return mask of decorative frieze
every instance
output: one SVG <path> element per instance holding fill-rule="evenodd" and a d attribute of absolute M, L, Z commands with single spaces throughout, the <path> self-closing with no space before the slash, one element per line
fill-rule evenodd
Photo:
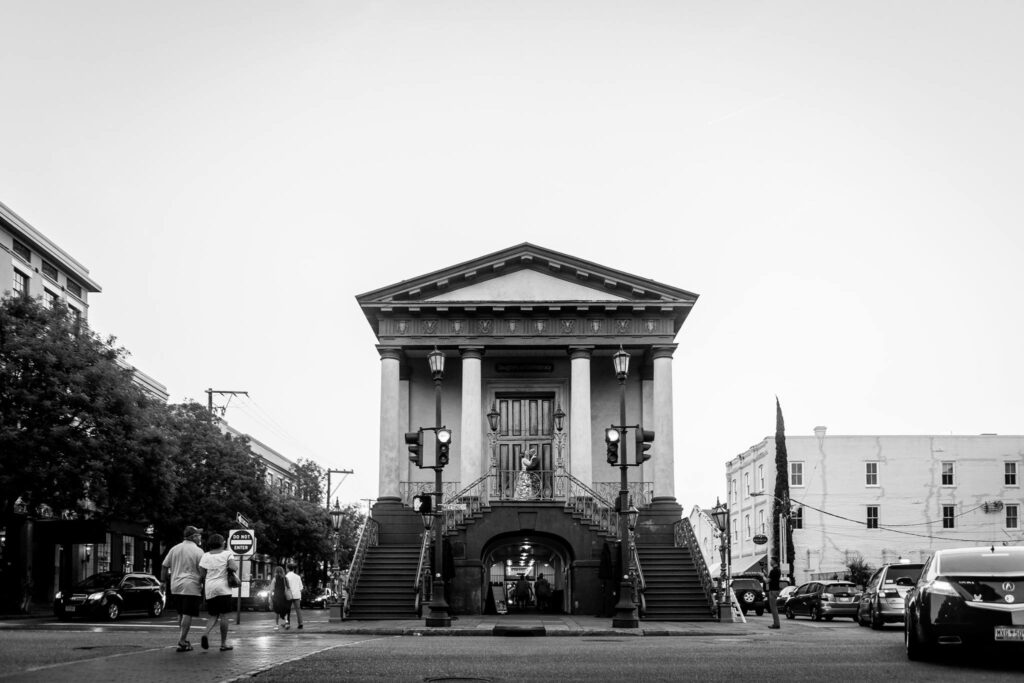
<path fill-rule="evenodd" d="M 619 318 L 561 317 L 554 316 L 529 318 L 468 318 L 386 317 L 379 319 L 381 337 L 539 337 L 592 337 L 673 335 L 674 331 L 671 319 L 660 318 Z"/>

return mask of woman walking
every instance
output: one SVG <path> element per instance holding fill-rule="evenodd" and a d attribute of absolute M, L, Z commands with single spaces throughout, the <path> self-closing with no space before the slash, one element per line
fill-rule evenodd
<path fill-rule="evenodd" d="M 282 566 L 276 566 L 274 573 L 274 577 L 272 581 L 272 607 L 275 613 L 275 630 L 280 629 L 280 620 L 284 620 L 284 624 L 286 629 L 290 628 L 290 619 L 291 601 L 284 569 Z"/>
<path fill-rule="evenodd" d="M 199 564 L 201 577 L 205 584 L 205 596 L 209 615 L 213 617 L 201 639 L 202 649 L 209 649 L 209 635 L 215 625 L 219 622 L 221 639 L 220 651 L 233 650 L 227 642 L 229 615 L 234 611 L 233 607 L 232 590 L 228 581 L 229 572 L 237 572 L 237 565 L 231 554 L 224 546 L 224 537 L 219 534 L 212 534 L 208 540 L 209 549 L 202 557 Z"/>

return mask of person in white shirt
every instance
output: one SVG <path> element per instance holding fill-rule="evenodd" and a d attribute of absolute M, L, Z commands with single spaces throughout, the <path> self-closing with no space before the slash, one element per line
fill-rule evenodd
<path fill-rule="evenodd" d="M 303 586 L 301 578 L 295 571 L 297 567 L 296 563 L 292 562 L 288 564 L 288 571 L 285 577 L 298 623 L 297 629 L 303 629 L 303 619 L 300 607 L 301 597 Z M 286 629 L 291 625 L 286 621 Z"/>

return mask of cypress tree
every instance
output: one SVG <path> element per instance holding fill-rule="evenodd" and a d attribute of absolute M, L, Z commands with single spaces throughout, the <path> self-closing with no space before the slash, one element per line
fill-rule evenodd
<path fill-rule="evenodd" d="M 778 397 L 776 397 L 776 429 L 775 440 L 776 450 L 775 461 L 776 467 L 775 490 L 772 511 L 772 519 L 775 526 L 771 553 L 771 557 L 779 560 L 781 569 L 787 561 L 791 565 L 795 553 L 789 516 L 790 506 L 788 455 L 785 440 L 785 431 L 783 417 Z M 780 515 L 784 515 L 787 534 L 787 541 L 784 558 L 779 546 L 778 522 Z"/>

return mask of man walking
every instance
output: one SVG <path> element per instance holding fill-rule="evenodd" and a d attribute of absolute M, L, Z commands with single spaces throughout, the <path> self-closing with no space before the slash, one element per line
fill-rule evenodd
<path fill-rule="evenodd" d="M 298 624 L 297 629 L 303 629 L 303 619 L 301 609 L 301 598 L 303 586 L 301 578 L 295 571 L 297 567 L 296 563 L 290 562 L 288 565 L 288 571 L 285 577 L 292 600 L 292 604 L 294 608 Z M 286 628 L 288 628 L 287 621 Z"/>
<path fill-rule="evenodd" d="M 194 617 L 198 617 L 201 600 L 201 583 L 199 563 L 204 554 L 199 545 L 202 535 L 202 530 L 190 525 L 185 528 L 183 541 L 170 549 L 162 564 L 162 579 L 179 612 L 179 638 L 177 652 L 185 652 L 193 649 L 187 638 Z"/>
<path fill-rule="evenodd" d="M 767 628 L 776 629 L 780 629 L 780 623 L 778 611 L 777 600 L 780 589 L 781 572 L 778 559 L 771 558 L 771 568 L 768 577 L 768 596 L 769 608 L 774 622 Z"/>

